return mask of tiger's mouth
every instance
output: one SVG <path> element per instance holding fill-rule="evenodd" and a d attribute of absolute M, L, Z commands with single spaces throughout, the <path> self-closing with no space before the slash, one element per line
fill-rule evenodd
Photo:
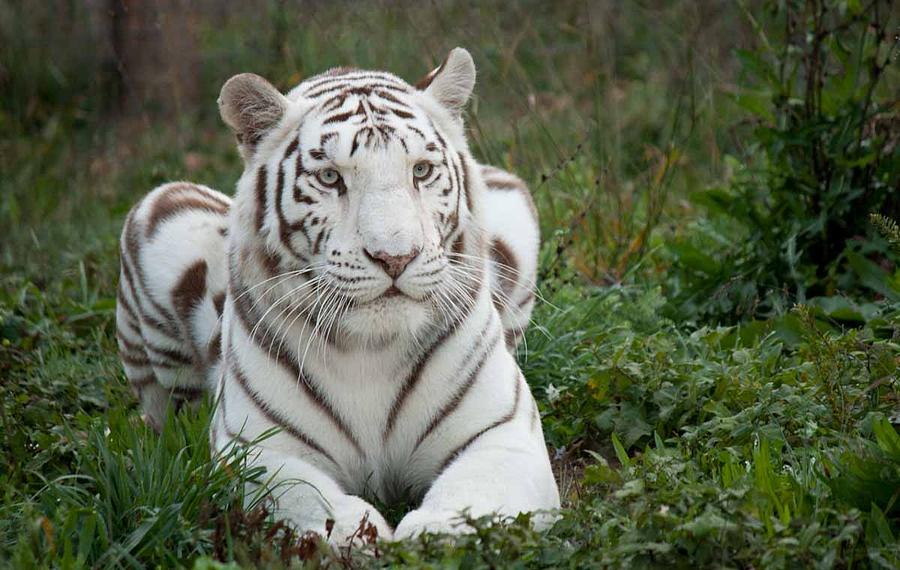
<path fill-rule="evenodd" d="M 408 297 L 408 295 L 403 292 L 398 288 L 394 285 L 391 285 L 387 290 L 375 299 L 387 298 L 391 298 L 399 296 L 404 296 Z"/>
<path fill-rule="evenodd" d="M 354 301 L 354 305 L 360 308 L 378 305 L 384 303 L 389 303 L 397 301 L 419 302 L 419 301 L 393 284 L 386 289 L 382 293 L 378 294 L 370 299 Z"/>

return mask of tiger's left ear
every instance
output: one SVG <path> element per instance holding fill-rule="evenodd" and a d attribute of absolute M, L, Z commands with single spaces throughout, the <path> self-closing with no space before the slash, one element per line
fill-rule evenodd
<path fill-rule="evenodd" d="M 455 115 L 459 115 L 472 94 L 476 77 L 476 69 L 472 58 L 468 51 L 460 47 L 455 47 L 448 55 L 444 62 L 437 68 L 432 71 L 416 84 L 417 88 L 432 96 L 436 100 Z"/>

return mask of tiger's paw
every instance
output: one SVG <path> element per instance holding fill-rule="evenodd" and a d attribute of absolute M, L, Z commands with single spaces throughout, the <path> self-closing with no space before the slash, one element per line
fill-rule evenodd
<path fill-rule="evenodd" d="M 393 531 L 382 515 L 372 505 L 361 499 L 354 497 L 347 497 L 343 504 L 337 506 L 334 513 L 335 517 L 326 524 L 326 534 L 329 543 L 335 546 L 362 546 L 374 543 L 378 540 L 391 540 L 393 536 Z"/>
<path fill-rule="evenodd" d="M 400 522 L 393 534 L 393 540 L 402 540 L 414 538 L 423 533 L 444 534 L 461 534 L 473 531 L 472 527 L 467 524 L 464 517 L 457 512 L 446 510 L 440 510 L 418 509 L 407 514 Z"/>

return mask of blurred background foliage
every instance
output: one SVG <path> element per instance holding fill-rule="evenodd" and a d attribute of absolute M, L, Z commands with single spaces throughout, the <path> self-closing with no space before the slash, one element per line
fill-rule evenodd
<path fill-rule="evenodd" d="M 230 560 L 249 566 L 502 566 L 515 559 L 527 566 L 898 567 L 900 529 L 900 280 L 897 220 L 900 215 L 900 81 L 897 4 L 888 0 L 635 1 L 481 2 L 470 1 L 130 0 L 0 1 L 0 395 L 0 560 L 21 567 L 217 567 Z M 115 355 L 116 238 L 127 209 L 154 185 L 185 178 L 230 193 L 242 169 L 215 102 L 221 84 L 236 72 L 255 71 L 286 91 L 307 77 L 339 65 L 384 69 L 415 82 L 458 44 L 472 51 L 480 76 L 466 119 L 473 153 L 482 160 L 514 170 L 530 183 L 542 222 L 541 302 L 518 358 L 538 400 L 567 510 L 550 533 L 533 533 L 526 521 L 470 521 L 476 534 L 449 543 L 426 537 L 415 543 L 379 547 L 376 557 L 335 553 L 271 520 L 264 504 L 244 507 L 241 482 L 259 475 L 243 468 L 239 454 L 224 464 L 211 461 L 205 443 L 207 410 L 175 418 L 162 439 L 142 428 Z"/>
<path fill-rule="evenodd" d="M 723 155 L 733 149 L 726 129 L 731 111 L 725 109 L 734 69 L 731 41 L 750 36 L 740 12 L 712 3 L 663 3 L 625 7 L 613 2 L 509 3 L 446 2 L 435 4 L 253 1 L 245 2 L 115 2 L 5 3 L 0 16 L 3 37 L 2 74 L 4 170 L 16 175 L 5 180 L 2 224 L 53 227 L 84 210 L 88 199 L 123 206 L 157 182 L 187 176 L 229 192 L 240 169 L 214 104 L 221 84 L 234 73 L 252 70 L 286 91 L 304 78 L 338 65 L 388 69 L 413 82 L 440 62 L 451 47 L 465 45 L 475 56 L 480 78 L 469 118 L 473 149 L 482 159 L 514 169 L 533 182 L 547 233 L 575 223 L 577 261 L 587 275 L 598 282 L 618 281 L 647 248 L 651 230 L 659 224 L 667 207 L 688 208 L 665 198 L 717 180 Z M 6 243 L 4 255 L 11 260 L 13 243 Z M 74 186 L 90 190 L 73 193 L 65 190 Z"/>

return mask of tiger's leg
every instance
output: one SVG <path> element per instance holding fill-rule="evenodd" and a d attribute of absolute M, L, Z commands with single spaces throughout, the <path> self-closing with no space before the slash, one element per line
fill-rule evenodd
<path fill-rule="evenodd" d="M 216 396 L 217 405 L 210 432 L 211 445 L 215 452 L 226 455 L 234 444 L 249 446 L 250 467 L 264 467 L 266 472 L 262 478 L 274 501 L 276 518 L 288 520 L 301 532 L 313 531 L 327 537 L 330 543 L 341 546 L 359 542 L 360 537 L 354 535 L 364 519 L 374 526 L 380 539 L 392 538 L 392 530 L 377 508 L 360 497 L 346 493 L 336 478 L 315 462 L 315 452 L 311 449 L 299 452 L 290 430 L 278 429 L 285 427 L 272 423 L 254 404 L 248 393 L 241 389 L 226 366 Z M 255 485 L 248 485 L 248 499 L 254 499 Z"/>
<path fill-rule="evenodd" d="M 427 492 L 419 508 L 407 514 L 395 530 L 394 538 L 399 540 L 412 537 L 423 532 L 439 532 L 458 533 L 472 530 L 461 524 L 461 513 L 466 512 L 474 518 L 494 513 L 504 516 L 515 516 L 522 512 L 538 512 L 533 520 L 537 528 L 543 528 L 552 523 L 555 517 L 551 511 L 560 507 L 559 494 L 546 450 L 538 411 L 523 377 L 519 375 L 514 407 L 508 420 L 487 428 L 464 447 L 439 475 Z"/>
<path fill-rule="evenodd" d="M 494 301 L 503 323 L 507 348 L 514 353 L 522 340 L 534 307 L 540 235 L 538 214 L 527 185 L 513 174 L 491 166 L 480 166 L 487 190 L 484 202 L 484 217 L 490 245 L 491 285 Z"/>
<path fill-rule="evenodd" d="M 391 539 L 393 532 L 377 508 L 358 496 L 347 494 L 335 480 L 318 468 L 300 458 L 261 447 L 256 447 L 250 452 L 252 459 L 250 465 L 254 467 L 265 466 L 267 486 L 272 492 L 275 503 L 274 517 L 290 521 L 300 532 L 313 531 L 328 539 L 330 543 L 339 546 L 364 543 L 363 537 L 356 536 L 362 522 L 366 522 L 374 526 L 380 539 Z"/>
<path fill-rule="evenodd" d="M 140 316 L 133 306 L 134 301 L 127 292 L 127 287 L 123 285 L 123 279 L 120 275 L 120 282 L 117 293 L 117 307 L 116 311 L 117 329 L 117 340 L 120 358 L 128 380 L 140 403 L 145 421 L 157 431 L 161 429 L 160 421 L 164 416 L 169 394 L 159 383 L 143 344 Z"/>
<path fill-rule="evenodd" d="M 225 239 L 230 201 L 226 196 L 201 186 L 187 183 L 172 183 L 157 188 L 132 209 L 124 225 L 121 241 L 121 267 L 117 309 L 117 341 L 126 376 L 138 396 L 146 421 L 158 431 L 163 425 L 168 404 L 177 406 L 198 401 L 202 395 L 209 375 L 219 359 L 219 321 L 227 278 L 225 260 Z"/>

